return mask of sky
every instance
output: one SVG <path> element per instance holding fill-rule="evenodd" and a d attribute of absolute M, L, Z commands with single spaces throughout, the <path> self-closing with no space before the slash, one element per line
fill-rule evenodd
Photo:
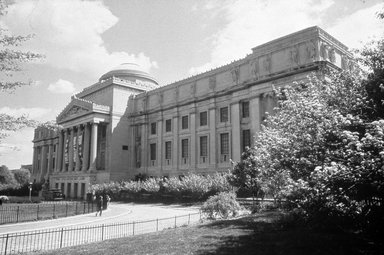
<path fill-rule="evenodd" d="M 26 35 L 31 34 L 35 36 L 18 48 L 44 54 L 44 59 L 23 66 L 24 71 L 14 77 L 21 80 L 32 81 L 31 85 L 17 89 L 14 93 L 0 93 L 0 111 L 16 115 L 28 114 L 30 118 L 43 122 L 54 120 L 69 102 L 71 95 L 97 82 L 100 76 L 122 63 L 131 62 L 138 63 L 157 79 L 162 86 L 228 63 L 234 60 L 245 57 L 253 47 L 296 31 L 315 25 L 319 26 L 350 48 L 361 48 L 365 42 L 383 37 L 384 22 L 376 18 L 376 13 L 384 8 L 384 0 L 221 0 L 33 0 L 13 0 L 8 8 L 6 15 L 0 17 L 0 28 L 6 29 L 9 34 Z M 31 164 L 33 151 L 33 128 L 26 128 L 11 135 L 0 144 L 0 165 L 6 165 L 11 169 L 17 169 L 22 164 Z"/>

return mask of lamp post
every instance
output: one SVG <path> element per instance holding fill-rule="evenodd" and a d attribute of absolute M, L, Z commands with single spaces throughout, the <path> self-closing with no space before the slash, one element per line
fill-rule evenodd
<path fill-rule="evenodd" d="M 31 197 L 32 186 L 32 182 L 30 182 L 28 188 L 29 186 L 29 201 L 32 202 Z"/>

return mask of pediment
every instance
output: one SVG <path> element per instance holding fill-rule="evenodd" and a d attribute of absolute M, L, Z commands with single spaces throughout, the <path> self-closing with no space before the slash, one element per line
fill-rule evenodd
<path fill-rule="evenodd" d="M 57 120 L 57 122 L 61 122 L 62 121 L 71 119 L 77 117 L 87 114 L 91 112 L 91 109 L 89 109 L 83 106 L 75 105 L 71 105 L 71 106 L 65 109 L 64 110 L 58 117 Z"/>

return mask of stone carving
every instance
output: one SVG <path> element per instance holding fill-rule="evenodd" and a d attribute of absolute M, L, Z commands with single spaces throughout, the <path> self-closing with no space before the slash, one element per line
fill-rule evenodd
<path fill-rule="evenodd" d="M 263 61 L 263 65 L 264 69 L 265 72 L 270 73 L 271 69 L 271 57 L 270 55 L 266 55 L 266 57 Z"/>
<path fill-rule="evenodd" d="M 239 68 L 237 67 L 233 69 L 232 68 L 231 73 L 233 83 L 238 83 L 239 79 Z"/>
<path fill-rule="evenodd" d="M 322 42 L 320 49 L 320 56 L 321 56 L 323 60 L 327 60 L 329 58 L 328 54 L 328 50 L 329 46 L 327 44 L 323 43 Z"/>
<path fill-rule="evenodd" d="M 62 118 L 59 119 L 64 119 L 73 115 L 77 115 L 89 112 L 89 110 L 78 106 L 74 106 L 64 114 L 63 114 Z"/>
<path fill-rule="evenodd" d="M 191 84 L 190 87 L 190 94 L 193 96 L 195 96 L 196 90 L 196 82 L 195 82 Z"/>
<path fill-rule="evenodd" d="M 314 42 L 313 41 L 309 41 L 307 44 L 306 51 L 307 49 L 307 58 L 309 61 L 313 61 L 315 60 L 317 55 L 316 52 L 316 46 Z"/>
<path fill-rule="evenodd" d="M 329 58 L 332 63 L 335 63 L 336 61 L 336 56 L 335 49 L 333 48 L 329 50 Z"/>
<path fill-rule="evenodd" d="M 251 75 L 254 79 L 258 80 L 259 78 L 260 73 L 259 66 L 259 61 L 257 57 L 250 65 L 251 65 Z"/>
<path fill-rule="evenodd" d="M 344 70 L 348 70 L 349 66 L 349 61 L 348 56 L 347 58 L 344 54 L 341 58 L 341 68 Z"/>
<path fill-rule="evenodd" d="M 297 46 L 296 46 L 292 48 L 290 52 L 290 60 L 292 64 L 299 64 L 299 51 Z"/>
<path fill-rule="evenodd" d="M 212 76 L 210 77 L 209 78 L 209 86 L 210 90 L 214 91 L 213 90 L 215 89 L 216 85 L 216 76 Z"/>

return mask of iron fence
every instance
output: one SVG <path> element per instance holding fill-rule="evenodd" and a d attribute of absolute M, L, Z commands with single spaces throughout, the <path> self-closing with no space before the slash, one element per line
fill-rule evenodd
<path fill-rule="evenodd" d="M 106 240 L 111 239 L 131 236 L 159 231 L 170 228 L 176 228 L 198 222 L 201 220 L 201 212 L 192 214 L 152 220 L 133 222 L 121 223 L 105 224 L 90 226 L 66 228 L 60 228 L 25 232 L 4 234 L 0 236 L 0 254 L 17 254 L 25 252 L 31 252 L 56 249 Z"/>
<path fill-rule="evenodd" d="M 92 203 L 84 202 L 54 202 L 52 203 L 33 204 L 11 205 L 6 205 L 0 206 L 0 224 L 14 223 L 39 220 L 53 218 L 64 217 L 94 212 L 97 206 Z"/>

